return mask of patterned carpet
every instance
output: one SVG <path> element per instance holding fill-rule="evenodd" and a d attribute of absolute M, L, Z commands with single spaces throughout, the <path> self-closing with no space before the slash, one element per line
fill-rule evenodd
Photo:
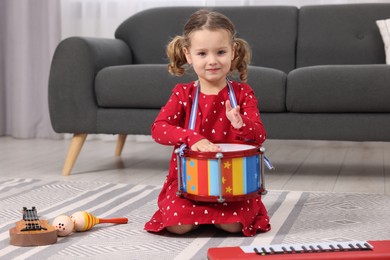
<path fill-rule="evenodd" d="M 92 182 L 54 181 L 50 182 L 36 179 L 0 179 L 0 259 L 83 259 L 87 258 L 100 259 L 206 259 L 207 249 L 213 247 L 289 243 L 301 243 L 347 241 L 352 240 L 379 240 L 390 239 L 390 195 L 343 193 L 321 193 L 290 191 L 270 191 L 263 199 L 271 218 L 272 231 L 258 235 L 253 238 L 242 237 L 241 235 L 229 235 L 210 226 L 203 226 L 187 236 L 173 236 L 166 232 L 153 234 L 143 231 L 143 226 L 156 209 L 156 200 L 160 187 Z M 63 214 L 71 214 L 77 211 L 84 210 L 100 218 L 125 217 L 129 218 L 129 223 L 123 225 L 101 224 L 97 225 L 87 232 L 74 233 L 58 240 L 57 244 L 37 247 L 17 247 L 9 245 L 9 230 L 21 217 L 21 210 L 24 206 L 30 208 L 35 205 L 41 218 L 51 221 L 57 216 Z"/>

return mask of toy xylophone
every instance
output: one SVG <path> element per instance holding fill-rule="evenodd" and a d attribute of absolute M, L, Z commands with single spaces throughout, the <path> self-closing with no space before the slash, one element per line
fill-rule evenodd
<path fill-rule="evenodd" d="M 384 240 L 382 241 L 355 241 L 331 243 L 296 244 L 285 244 L 261 246 L 222 247 L 220 248 L 210 248 L 207 255 L 209 260 L 234 260 L 238 259 L 253 260 L 257 260 L 261 259 L 268 260 L 282 259 L 297 260 L 307 260 L 311 259 L 316 260 L 323 260 L 330 259 L 334 260 L 349 259 L 357 260 L 376 259 L 390 260 L 390 240 Z"/>

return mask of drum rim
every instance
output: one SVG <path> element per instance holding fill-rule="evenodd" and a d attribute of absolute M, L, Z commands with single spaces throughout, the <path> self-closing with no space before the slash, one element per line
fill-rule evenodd
<path fill-rule="evenodd" d="M 224 202 L 233 202 L 246 200 L 256 198 L 261 196 L 262 189 L 260 188 L 257 190 L 246 194 L 234 195 L 221 195 L 224 200 Z M 181 191 L 181 196 L 188 199 L 203 202 L 218 202 L 219 196 L 217 195 L 203 195 L 193 194 L 183 191 Z"/>
<path fill-rule="evenodd" d="M 183 156 L 181 157 L 187 157 L 199 159 L 212 159 L 217 158 L 217 154 L 220 153 L 223 155 L 223 158 L 228 158 L 245 157 L 257 155 L 264 153 L 259 150 L 262 146 L 254 143 L 242 141 L 233 141 L 229 142 L 213 142 L 216 144 L 241 144 L 253 146 L 254 147 L 246 150 L 238 151 L 216 152 L 205 152 L 193 151 L 189 149 L 184 150 Z"/>

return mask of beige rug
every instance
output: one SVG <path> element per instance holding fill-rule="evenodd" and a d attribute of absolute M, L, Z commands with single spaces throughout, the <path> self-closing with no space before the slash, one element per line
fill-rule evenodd
<path fill-rule="evenodd" d="M 54 181 L 50 182 L 34 179 L 0 179 L 0 259 L 138 259 L 206 259 L 208 248 L 213 247 L 265 244 L 327 242 L 357 240 L 377 240 L 390 239 L 390 196 L 374 194 L 299 192 L 295 191 L 270 191 L 263 199 L 271 218 L 272 231 L 250 238 L 239 235 L 229 235 L 210 226 L 204 226 L 186 236 L 174 236 L 166 232 L 155 234 L 145 232 L 142 227 L 156 209 L 156 200 L 160 187 L 137 185 L 94 182 L 64 182 Z M 57 216 L 64 213 L 69 215 L 77 211 L 85 210 L 100 218 L 125 217 L 129 218 L 129 223 L 122 225 L 101 224 L 97 225 L 87 232 L 75 233 L 67 237 L 61 238 L 54 245 L 35 247 L 17 247 L 9 245 L 9 236 L 8 231 L 21 217 L 21 208 L 26 207 L 30 208 L 36 206 L 40 218 L 51 221 Z"/>

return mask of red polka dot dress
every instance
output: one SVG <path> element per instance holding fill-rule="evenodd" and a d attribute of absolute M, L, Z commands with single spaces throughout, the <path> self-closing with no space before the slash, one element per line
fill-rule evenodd
<path fill-rule="evenodd" d="M 260 119 L 257 100 L 252 89 L 246 83 L 231 82 L 244 124 L 242 128 L 238 129 L 233 128 L 226 116 L 225 101 L 229 100 L 228 85 L 215 95 L 207 95 L 200 92 L 198 99 L 198 106 L 196 122 L 194 130 L 187 129 L 194 95 L 197 88 L 194 82 L 176 85 L 170 98 L 160 112 L 152 126 L 152 136 L 155 141 L 161 144 L 174 146 L 174 150 L 184 143 L 189 147 L 200 140 L 205 138 L 213 142 L 227 142 L 237 140 L 251 140 L 258 144 L 262 144 L 266 137 L 264 127 Z M 158 210 L 145 225 L 145 230 L 152 232 L 158 232 L 169 226 L 174 226 L 184 224 L 192 224 L 196 225 L 207 224 L 224 224 L 240 222 L 243 226 L 242 232 L 246 236 L 253 236 L 258 232 L 265 232 L 270 230 L 269 218 L 260 197 L 236 202 L 200 202 L 176 196 L 178 188 L 176 154 L 172 153 L 169 172 L 158 198 Z"/>

